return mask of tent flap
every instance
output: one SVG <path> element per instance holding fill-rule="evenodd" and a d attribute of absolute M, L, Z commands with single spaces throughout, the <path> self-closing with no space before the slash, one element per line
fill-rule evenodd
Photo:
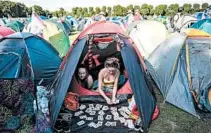
<path fill-rule="evenodd" d="M 86 43 L 86 38 L 85 38 L 83 39 L 82 39 L 75 45 L 67 59 L 64 67 L 60 72 L 58 80 L 53 88 L 54 92 L 50 100 L 50 115 L 52 123 L 53 124 L 54 124 L 56 120 L 59 113 L 60 109 L 62 105 L 68 89 L 74 73 L 78 63 L 80 57 L 84 47 Z"/>
<path fill-rule="evenodd" d="M 174 76 L 173 81 L 169 90 L 167 93 L 166 100 L 170 103 L 182 109 L 195 116 L 198 116 L 195 109 L 193 100 L 192 95 L 189 89 L 190 88 L 187 76 L 187 71 L 185 57 L 185 53 L 183 54 L 181 54 L 178 60 L 176 71 Z"/>
<path fill-rule="evenodd" d="M 142 119 L 143 121 L 143 125 L 144 129 L 147 129 L 149 124 L 151 121 L 152 115 L 154 111 L 155 105 L 155 101 L 153 97 L 150 92 L 146 82 L 146 80 L 144 76 L 144 72 L 142 70 L 141 65 L 137 62 L 139 59 L 137 55 L 134 53 L 136 53 L 133 48 L 129 45 L 125 45 L 121 50 L 121 52 L 123 59 L 124 64 L 129 75 L 129 79 L 135 98 L 139 112 L 141 112 Z M 128 42 L 123 42 L 126 43 Z"/>

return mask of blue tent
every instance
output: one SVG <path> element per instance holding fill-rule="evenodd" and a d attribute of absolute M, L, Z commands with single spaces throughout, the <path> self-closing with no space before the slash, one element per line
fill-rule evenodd
<path fill-rule="evenodd" d="M 89 31 L 96 33 L 96 32 L 103 33 L 103 28 L 99 29 L 96 27 L 102 27 L 102 25 L 107 24 L 111 30 L 120 30 L 115 32 L 117 35 L 119 31 L 122 31 L 118 25 L 112 23 L 106 22 L 102 22 L 98 24 L 94 24 L 96 29 L 92 29 L 92 26 L 89 27 L 90 31 L 87 28 L 87 33 L 82 33 L 79 38 L 80 38 L 77 43 L 73 45 L 71 52 L 67 55 L 62 64 L 61 70 L 59 71 L 55 81 L 52 87 L 54 91 L 50 101 L 50 115 L 53 125 L 55 124 L 64 100 L 69 88 L 74 89 L 70 86 L 72 81 L 74 78 L 74 74 L 77 66 L 86 53 L 87 49 L 87 38 L 88 34 L 93 34 Z M 140 59 L 132 44 L 128 40 L 128 38 L 124 36 L 124 33 L 119 33 L 119 37 L 123 42 L 124 45 L 119 53 L 124 63 L 125 68 L 128 73 L 129 77 L 129 81 L 137 104 L 138 110 L 140 111 L 140 115 L 143 122 L 143 128 L 145 131 L 148 127 L 152 117 L 155 107 L 155 101 L 150 91 L 149 90 L 149 86 L 145 71 L 143 69 L 142 63 L 139 63 Z M 105 50 L 104 56 L 110 56 L 115 53 L 110 52 L 115 50 L 116 46 L 112 43 L 110 47 L 114 47 L 107 51 Z M 109 33 L 113 33 L 113 31 L 108 31 Z M 100 31 L 96 31 L 97 28 Z M 101 54 L 102 59 L 103 55 Z M 107 35 L 109 34 L 104 34 Z"/>
<path fill-rule="evenodd" d="M 206 32 L 210 34 L 211 34 L 211 18 L 209 19 L 204 19 L 197 22 L 193 24 L 190 28 L 198 29 Z"/>
<path fill-rule="evenodd" d="M 67 16 L 66 19 L 72 26 L 77 27 L 78 25 L 78 21 L 74 18 L 70 16 Z"/>
<path fill-rule="evenodd" d="M 198 22 L 200 20 L 206 19 L 210 19 L 211 17 L 211 16 L 210 16 L 206 13 L 202 12 L 198 12 L 193 15 L 193 16 L 197 18 Z"/>
<path fill-rule="evenodd" d="M 209 102 L 207 102 L 208 95 L 207 95 L 211 86 L 211 79 L 209 75 L 211 72 L 210 56 L 211 50 L 210 51 L 211 43 L 210 43 L 211 39 L 207 38 L 194 37 L 189 37 L 189 36 L 177 33 L 162 43 L 151 55 L 147 60 L 146 64 L 150 73 L 161 92 L 163 94 L 164 100 L 182 109 L 195 116 L 199 116 L 194 105 L 197 101 L 198 105 L 202 105 L 211 111 L 210 108 L 211 106 Z"/>
<path fill-rule="evenodd" d="M 27 70 L 26 72 L 21 69 L 20 69 L 22 64 L 29 64 L 26 62 L 30 62 L 32 66 L 35 77 L 35 80 L 38 81 L 43 80 L 44 82 L 42 83 L 48 82 L 53 79 L 53 78 L 57 71 L 60 65 L 61 61 L 59 54 L 48 42 L 41 38 L 32 34 L 28 33 L 16 33 L 11 35 L 10 35 L 1 39 L 0 46 L 1 51 L 4 56 L 5 57 L 1 56 L 1 59 L 2 57 L 4 63 L 1 63 L 0 68 L 0 77 L 18 77 L 23 73 L 27 73 Z M 29 56 L 29 60 L 30 61 L 26 60 L 24 56 L 27 53 Z M 8 51 L 12 54 L 5 54 L 5 51 Z"/>
<path fill-rule="evenodd" d="M 66 34 L 69 35 L 70 35 L 71 31 L 71 25 L 66 21 L 62 21 L 62 25 L 64 26 Z"/>

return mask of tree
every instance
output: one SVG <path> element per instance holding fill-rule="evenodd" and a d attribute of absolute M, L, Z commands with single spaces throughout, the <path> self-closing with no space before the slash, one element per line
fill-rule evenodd
<path fill-rule="evenodd" d="M 107 7 L 108 15 L 108 16 L 112 16 L 112 8 L 111 7 Z"/>
<path fill-rule="evenodd" d="M 200 4 L 196 3 L 194 3 L 193 6 L 193 10 L 196 12 L 200 11 Z"/>
<path fill-rule="evenodd" d="M 103 6 L 101 10 L 101 11 L 106 12 L 106 6 Z"/>
<path fill-rule="evenodd" d="M 83 12 L 86 13 L 88 13 L 88 8 L 84 7 L 86 8 L 83 8 Z"/>
<path fill-rule="evenodd" d="M 93 12 L 93 7 L 89 7 L 89 13 Z"/>
<path fill-rule="evenodd" d="M 101 12 L 101 9 L 98 7 L 95 8 L 95 13 L 98 14 Z"/>
<path fill-rule="evenodd" d="M 76 16 L 78 7 L 74 7 L 73 9 L 72 7 L 72 13 L 71 11 L 72 16 Z"/>
<path fill-rule="evenodd" d="M 203 3 L 202 6 L 203 11 L 204 10 L 208 8 L 209 4 L 207 3 Z"/>
<path fill-rule="evenodd" d="M 151 15 L 155 14 L 154 13 L 153 9 L 153 5 L 148 5 L 149 13 Z"/>
<path fill-rule="evenodd" d="M 168 14 L 169 16 L 174 15 L 178 12 L 179 6 L 178 4 L 171 4 L 170 6 L 169 4 L 168 10 Z"/>
<path fill-rule="evenodd" d="M 133 10 L 133 5 L 129 5 L 125 8 L 128 10 Z"/>
<path fill-rule="evenodd" d="M 59 16 L 64 16 L 68 13 L 63 9 L 65 8 L 60 8 L 58 12 L 59 14 Z"/>
<path fill-rule="evenodd" d="M 143 4 L 141 7 L 141 12 L 143 15 L 147 15 L 151 12 L 150 11 L 147 4 Z"/>
<path fill-rule="evenodd" d="M 82 8 L 80 7 L 76 9 L 78 10 L 77 11 L 76 16 L 77 18 L 82 16 Z"/>
<path fill-rule="evenodd" d="M 140 12 L 141 9 L 139 5 L 135 5 L 134 8 L 134 10 L 139 10 Z"/>
<path fill-rule="evenodd" d="M 156 7 L 154 11 L 156 15 L 165 15 L 165 14 L 167 11 L 167 5 L 160 5 L 156 6 Z"/>
<path fill-rule="evenodd" d="M 183 13 L 186 14 L 190 13 L 192 5 L 190 4 L 184 4 L 183 6 L 184 10 Z"/>
<path fill-rule="evenodd" d="M 43 11 L 42 7 L 38 6 L 39 5 L 34 5 L 33 7 L 35 11 L 38 15 L 44 15 L 44 11 Z"/>

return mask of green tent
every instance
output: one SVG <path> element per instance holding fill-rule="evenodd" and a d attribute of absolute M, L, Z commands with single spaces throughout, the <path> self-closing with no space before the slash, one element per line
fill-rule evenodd
<path fill-rule="evenodd" d="M 70 42 L 69 38 L 65 32 L 64 33 L 64 28 L 62 28 L 62 24 L 60 24 L 57 22 L 46 20 L 44 22 L 43 20 L 45 27 L 45 28 L 43 32 L 44 38 L 45 39 L 50 42 L 55 49 L 60 53 L 60 56 L 61 58 L 65 56 L 68 51 L 70 46 Z"/>
<path fill-rule="evenodd" d="M 24 26 L 21 22 L 17 21 L 12 21 L 8 23 L 7 22 L 6 26 L 9 27 L 16 32 L 21 32 L 23 30 Z"/>

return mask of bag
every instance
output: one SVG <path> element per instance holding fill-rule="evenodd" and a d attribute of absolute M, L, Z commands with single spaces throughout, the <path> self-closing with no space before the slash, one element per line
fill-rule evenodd
<path fill-rule="evenodd" d="M 70 92 L 66 95 L 64 103 L 66 108 L 72 111 L 76 111 L 79 107 L 79 95 L 75 93 Z"/>

